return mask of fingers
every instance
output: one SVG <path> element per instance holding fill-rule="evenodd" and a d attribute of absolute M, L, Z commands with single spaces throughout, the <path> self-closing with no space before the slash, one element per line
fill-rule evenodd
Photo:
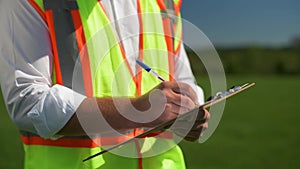
<path fill-rule="evenodd" d="M 187 112 L 195 108 L 198 100 L 197 95 L 193 89 L 187 84 L 186 83 L 168 82 L 163 82 L 158 85 L 158 86 L 148 93 L 146 94 L 142 97 L 140 97 L 143 101 L 148 100 L 153 92 L 155 91 L 159 91 L 160 95 L 153 95 L 152 100 L 156 103 L 160 103 L 164 105 L 164 110 L 157 120 L 156 120 L 152 123 L 149 125 L 154 125 L 158 123 L 168 121 L 168 120 L 176 118 L 177 115 L 186 113 Z M 146 104 L 141 104 L 136 106 L 141 108 L 141 105 L 145 105 Z M 162 97 L 164 101 L 160 101 Z M 143 109 L 138 109 L 141 110 L 145 110 Z"/>
<path fill-rule="evenodd" d="M 170 106 L 174 106 L 174 108 L 178 107 L 187 110 L 184 112 L 186 112 L 194 108 L 195 108 L 195 103 L 194 105 L 193 99 L 192 101 L 189 97 L 185 96 L 172 92 L 165 92 L 164 95 L 166 96 L 167 102 Z M 178 114 L 180 114 L 183 113 L 178 111 Z M 179 110 L 181 109 L 177 109 Z"/>
<path fill-rule="evenodd" d="M 188 141 L 192 141 L 192 142 L 197 140 L 203 135 L 205 131 L 208 127 L 208 123 L 206 122 L 207 123 L 203 123 L 199 125 L 198 126 L 191 129 L 185 137 L 184 135 L 184 139 Z"/>
<path fill-rule="evenodd" d="M 206 129 L 208 129 L 208 121 L 210 118 L 210 114 L 207 110 L 203 109 L 200 109 L 197 114 L 193 114 L 189 117 L 193 118 L 191 119 L 188 118 L 180 119 L 176 122 L 176 125 L 171 127 L 172 129 L 178 136 L 183 138 L 188 141 L 195 141 L 201 137 Z M 191 122 L 194 123 L 192 126 L 190 124 Z"/>
<path fill-rule="evenodd" d="M 208 128 L 208 124 L 206 123 L 201 125 L 196 128 L 191 129 L 188 133 L 187 133 L 186 129 L 182 128 L 179 128 L 175 130 L 174 131 L 177 136 L 181 137 L 186 140 L 189 141 L 195 141 L 201 137 L 206 129 Z"/>
<path fill-rule="evenodd" d="M 179 105 L 167 103 L 165 108 L 166 112 L 169 112 L 177 115 L 182 114 L 189 111 L 190 109 L 188 108 L 179 106 Z"/>
<path fill-rule="evenodd" d="M 194 103 L 197 103 L 198 98 L 196 93 L 192 88 L 191 86 L 185 83 L 180 82 L 176 83 L 178 82 L 163 82 L 160 84 L 160 88 L 162 89 L 167 88 L 171 89 L 174 93 L 176 93 L 180 95 L 186 96 L 191 99 Z"/>
<path fill-rule="evenodd" d="M 207 122 L 210 118 L 210 113 L 205 109 L 199 109 L 198 113 L 197 114 L 196 121 L 199 121 L 199 123 L 202 122 L 202 123 Z"/>
<path fill-rule="evenodd" d="M 184 139 L 188 141 L 195 141 L 201 137 L 204 133 L 207 128 L 208 130 L 208 124 L 207 120 L 208 121 L 210 117 L 210 113 L 209 115 L 208 111 L 203 111 L 206 112 L 207 112 L 203 118 L 199 119 L 196 120 L 193 127 L 192 128 Z"/>
<path fill-rule="evenodd" d="M 158 88 L 161 90 L 165 97 L 166 97 L 169 108 L 173 113 L 180 114 L 184 113 L 194 108 L 195 108 L 197 100 L 198 100 L 197 96 L 193 89 L 187 84 L 186 83 L 166 82 L 162 82 L 159 86 Z"/>
<path fill-rule="evenodd" d="M 203 123 L 199 124 L 195 127 L 193 127 L 191 131 L 199 131 L 204 132 L 207 128 L 208 130 L 208 122 Z"/>

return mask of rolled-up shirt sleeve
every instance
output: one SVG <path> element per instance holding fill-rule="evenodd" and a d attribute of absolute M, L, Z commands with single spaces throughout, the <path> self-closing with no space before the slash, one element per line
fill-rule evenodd
<path fill-rule="evenodd" d="M 52 59 L 53 59 L 49 32 L 47 26 L 43 20 L 31 5 L 26 1 L 10 0 L 12 1 L 1 1 L 0 10 L 0 19 L 1 23 L 0 34 L 0 77 L 1 87 L 6 106 L 10 116 L 18 128 L 21 130 L 32 132 L 46 138 L 54 137 L 57 132 L 64 127 L 68 120 L 72 117 L 83 100 L 85 96 L 74 91 L 66 87 L 59 85 L 53 85 L 51 80 L 52 68 Z"/>
<path fill-rule="evenodd" d="M 48 89 L 42 96 L 33 108 L 28 112 L 27 117 L 29 118 L 38 134 L 44 137 L 52 137 L 64 126 L 74 113 L 79 106 L 82 100 L 86 97 L 72 90 L 62 86 L 58 85 L 54 85 L 54 86 Z"/>

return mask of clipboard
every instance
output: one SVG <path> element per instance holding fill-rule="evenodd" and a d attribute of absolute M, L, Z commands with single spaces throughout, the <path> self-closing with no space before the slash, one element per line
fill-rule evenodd
<path fill-rule="evenodd" d="M 198 110 L 204 108 L 204 109 L 209 107 L 222 101 L 243 91 L 255 85 L 255 83 L 246 83 L 246 84 L 239 86 L 234 86 L 227 90 L 223 92 L 219 92 L 212 96 L 203 104 L 188 112 L 184 114 L 179 115 L 175 118 L 159 125 L 155 127 L 150 129 L 145 132 L 127 140 L 119 144 L 117 144 L 107 149 L 90 156 L 84 159 L 83 162 L 87 161 L 93 158 L 103 154 L 119 147 L 125 144 L 132 142 L 136 139 L 145 137 L 151 133 L 156 131 L 160 131 L 163 130 L 172 124 L 179 118 L 183 118 L 188 116 Z"/>

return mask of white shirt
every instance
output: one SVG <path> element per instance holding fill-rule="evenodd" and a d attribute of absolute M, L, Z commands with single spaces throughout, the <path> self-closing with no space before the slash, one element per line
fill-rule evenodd
<path fill-rule="evenodd" d="M 1 25 L 0 30 L 0 79 L 3 96 L 10 116 L 20 130 L 32 132 L 46 138 L 54 137 L 57 132 L 64 126 L 76 111 L 80 104 L 85 98 L 85 96 L 61 85 L 52 85 L 51 77 L 52 69 L 52 60 L 53 56 L 49 36 L 49 31 L 46 24 L 35 9 L 28 3 L 28 0 L 6 0 L 0 2 L 0 21 Z M 125 22 L 118 22 L 113 25 L 120 39 L 127 39 L 122 41 L 128 61 L 132 69 L 135 70 L 135 59 L 133 54 L 138 50 L 138 37 L 126 38 L 138 32 L 137 4 L 135 0 L 101 0 L 102 3 L 111 21 L 117 20 L 126 16 L 133 16 Z M 175 79 L 181 82 L 185 82 L 191 85 L 198 94 L 199 104 L 203 103 L 203 93 L 201 88 L 194 84 L 194 79 L 183 45 L 181 45 L 181 49 L 175 61 Z"/>

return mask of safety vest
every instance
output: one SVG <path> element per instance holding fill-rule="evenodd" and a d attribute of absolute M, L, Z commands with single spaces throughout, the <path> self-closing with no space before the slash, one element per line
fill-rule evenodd
<path fill-rule="evenodd" d="M 79 77 L 83 81 L 84 94 L 89 97 L 137 97 L 144 94 L 161 82 L 139 67 L 136 76 L 132 71 L 127 60 L 122 44 L 119 41 L 104 8 L 99 0 L 61 0 L 57 1 L 51 0 L 28 0 L 39 13 L 48 25 L 51 41 L 54 61 L 53 76 L 53 84 L 59 84 L 72 88 L 74 77 L 72 73 L 74 69 L 80 69 L 80 73 Z M 152 169 L 185 168 L 184 159 L 180 149 L 177 145 L 166 152 L 155 156 L 143 158 L 143 152 L 141 152 L 139 142 L 136 142 L 128 145 L 130 150 L 134 150 L 139 158 L 128 158 L 109 153 L 97 157 L 83 163 L 82 160 L 89 156 L 101 151 L 103 147 L 119 143 L 125 140 L 123 136 L 91 137 L 63 137 L 56 140 L 46 139 L 32 133 L 21 131 L 21 137 L 24 144 L 25 154 L 25 168 L 32 169 L 38 168 L 41 169 L 57 169 L 62 168 L 66 169 L 97 168 L 111 169 L 118 168 L 135 168 Z M 139 49 L 138 58 L 149 65 L 163 77 L 167 80 L 172 81 L 174 73 L 174 58 L 180 47 L 182 28 L 179 9 L 181 5 L 181 0 L 137 0 L 139 27 L 140 32 L 139 37 Z M 158 137 L 149 136 L 144 140 L 150 148 L 158 142 L 163 142 L 164 145 L 172 145 L 173 141 L 168 133 Z M 127 138 L 143 132 L 142 128 L 127 132 Z"/>

